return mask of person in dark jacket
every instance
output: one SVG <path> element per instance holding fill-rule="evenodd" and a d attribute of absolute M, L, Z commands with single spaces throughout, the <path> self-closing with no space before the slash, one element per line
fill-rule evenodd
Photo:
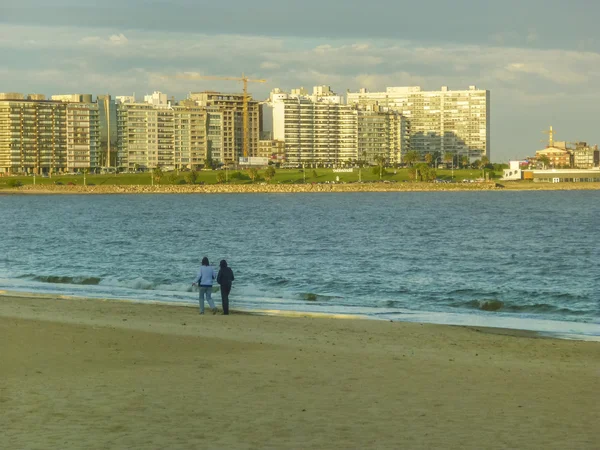
<path fill-rule="evenodd" d="M 224 316 L 229 314 L 229 294 L 231 290 L 234 279 L 234 275 L 232 270 L 227 264 L 226 260 L 220 260 L 220 268 L 219 272 L 217 276 L 217 283 L 219 283 L 220 287 L 222 302 L 223 312 Z"/>

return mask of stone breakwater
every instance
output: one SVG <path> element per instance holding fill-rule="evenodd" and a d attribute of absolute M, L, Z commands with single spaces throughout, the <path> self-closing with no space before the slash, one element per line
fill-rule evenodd
<path fill-rule="evenodd" d="M 256 193 L 299 193 L 340 192 L 431 192 L 519 190 L 600 190 L 600 182 L 590 183 L 508 183 L 499 184 L 493 182 L 475 183 L 459 183 L 449 184 L 401 182 L 397 183 L 363 183 L 335 184 L 225 184 L 201 185 L 102 185 L 86 186 L 76 185 L 72 186 L 64 185 L 28 185 L 18 188 L 0 190 L 0 193 L 11 194 L 193 194 Z"/>
<path fill-rule="evenodd" d="M 352 192 L 409 192 L 432 191 L 466 191 L 497 190 L 503 188 L 493 183 L 445 184 L 423 183 L 355 183 L 351 184 L 242 184 L 186 185 L 157 185 L 153 186 L 141 185 L 83 186 L 51 185 L 29 185 L 9 190 L 4 192 L 30 194 L 209 194 L 240 193 L 287 193 Z"/>

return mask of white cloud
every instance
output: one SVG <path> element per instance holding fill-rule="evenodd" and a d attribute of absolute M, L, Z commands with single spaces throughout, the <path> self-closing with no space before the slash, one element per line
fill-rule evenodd
<path fill-rule="evenodd" d="M 50 93 L 76 92 L 121 94 L 135 92 L 142 93 L 159 90 L 182 99 L 189 91 L 209 89 L 240 92 L 242 84 L 231 81 L 190 81 L 164 77 L 185 72 L 237 77 L 243 72 L 250 77 L 269 79 L 265 84 L 252 84 L 251 92 L 255 98 L 266 98 L 273 87 L 285 89 L 327 84 L 339 93 L 364 87 L 372 91 L 383 90 L 389 86 L 418 85 L 426 89 L 437 89 L 443 85 L 460 90 L 472 84 L 492 91 L 493 136 L 497 139 L 512 139 L 507 123 L 511 120 L 530 121 L 530 116 L 518 116 L 520 110 L 529 111 L 540 121 L 554 111 L 560 111 L 565 102 L 586 103 L 590 109 L 599 100 L 589 95 L 600 82 L 600 54 L 582 50 L 537 49 L 529 47 L 524 36 L 520 36 L 523 46 L 475 45 L 436 45 L 396 40 L 332 40 L 281 38 L 257 36 L 217 35 L 66 28 L 1 26 L 0 50 L 10 64 L 2 65 L 3 90 Z M 577 138 L 594 141 L 584 135 Z M 507 41 L 512 36 L 500 36 Z"/>
<path fill-rule="evenodd" d="M 280 64 L 272 61 L 266 61 L 260 64 L 260 68 L 268 70 L 275 70 L 280 68 L 281 67 Z"/>
<path fill-rule="evenodd" d="M 127 44 L 128 40 L 124 34 L 120 33 L 121 34 L 115 35 L 117 34 L 111 35 L 109 39 L 112 44 L 117 45 L 123 45 Z"/>

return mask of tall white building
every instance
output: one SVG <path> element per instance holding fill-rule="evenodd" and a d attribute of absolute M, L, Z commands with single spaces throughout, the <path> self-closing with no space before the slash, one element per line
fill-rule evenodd
<path fill-rule="evenodd" d="M 347 104 L 370 105 L 377 105 L 400 113 L 409 121 L 411 150 L 416 150 L 422 154 L 439 152 L 440 154 L 451 153 L 462 156 L 467 155 L 473 160 L 486 156 L 490 159 L 490 90 L 480 90 L 473 86 L 466 90 L 453 91 L 443 86 L 440 91 L 423 91 L 418 87 L 388 87 L 385 92 L 369 92 L 364 88 L 355 93 L 347 93 Z"/>
<path fill-rule="evenodd" d="M 339 97 L 329 90 L 322 87 L 316 87 L 311 97 L 303 88 L 293 90 L 289 94 L 276 89 L 270 95 L 273 118 L 273 140 L 285 141 L 285 150 L 287 163 L 293 165 L 308 163 L 320 165 L 339 165 L 348 163 L 357 159 L 357 112 L 355 108 L 342 104 Z"/>
<path fill-rule="evenodd" d="M 285 142 L 286 163 L 293 165 L 310 162 L 326 166 L 336 166 L 355 163 L 359 160 L 374 164 L 380 156 L 389 164 L 401 163 L 402 155 L 409 149 L 409 132 L 406 119 L 398 112 L 385 110 L 377 105 L 345 105 L 343 97 L 336 94 L 327 86 L 316 86 L 311 96 L 304 88 L 294 89 L 289 93 L 276 89 L 271 92 L 268 104 L 272 118 L 272 136 L 274 140 Z M 269 109 L 265 107 L 264 114 L 269 114 Z"/>

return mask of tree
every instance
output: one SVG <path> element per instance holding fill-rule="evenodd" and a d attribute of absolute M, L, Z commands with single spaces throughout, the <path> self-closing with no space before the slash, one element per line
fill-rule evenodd
<path fill-rule="evenodd" d="M 362 182 L 362 168 L 366 163 L 366 158 L 367 154 L 366 151 L 363 151 L 361 155 L 362 157 L 357 160 L 357 164 L 359 168 L 359 182 Z"/>
<path fill-rule="evenodd" d="M 248 171 L 248 175 L 252 181 L 253 182 L 257 179 L 259 175 L 257 169 L 255 168 L 250 168 Z"/>
<path fill-rule="evenodd" d="M 409 166 L 413 166 L 415 162 L 417 162 L 420 158 L 420 154 L 416 151 L 412 150 L 414 151 L 410 151 L 405 154 L 403 159 Z"/>
<path fill-rule="evenodd" d="M 159 184 L 160 184 L 160 181 L 163 176 L 163 172 L 160 166 L 157 167 L 153 169 L 153 173 L 152 175 L 155 181 Z"/>
<path fill-rule="evenodd" d="M 219 183 L 224 183 L 226 178 L 225 174 L 222 171 L 217 174 L 216 181 Z"/>
<path fill-rule="evenodd" d="M 462 155 L 460 159 L 460 163 L 463 168 L 468 167 L 470 163 L 470 160 L 468 156 L 466 155 Z"/>
<path fill-rule="evenodd" d="M 430 167 L 427 163 L 421 163 L 417 164 L 409 169 L 409 177 L 415 181 L 427 181 L 427 182 L 435 180 L 437 176 L 435 169 Z"/>
<path fill-rule="evenodd" d="M 194 170 L 192 170 L 192 171 L 188 173 L 186 177 L 187 181 L 191 184 L 195 184 L 197 181 L 198 177 L 198 173 Z"/>
<path fill-rule="evenodd" d="M 548 156 L 544 155 L 541 155 L 541 156 L 537 158 L 537 161 L 541 163 L 543 167 L 543 169 L 546 169 L 546 165 L 547 167 L 550 163 L 550 160 Z"/>
<path fill-rule="evenodd" d="M 276 172 L 276 170 L 271 166 L 269 166 L 266 170 L 264 175 L 266 180 L 269 181 L 275 176 Z"/>
<path fill-rule="evenodd" d="M 209 155 L 204 161 L 204 168 L 207 169 L 212 169 L 213 167 L 213 162 L 211 157 Z"/>
<path fill-rule="evenodd" d="M 383 173 L 383 168 L 385 164 L 386 160 L 386 159 L 383 155 L 379 155 L 374 158 L 376 160 L 375 161 L 379 167 L 379 177 L 381 181 Z"/>
<path fill-rule="evenodd" d="M 433 155 L 431 153 L 427 153 L 425 156 L 425 160 L 428 165 L 431 165 L 433 161 Z"/>
<path fill-rule="evenodd" d="M 488 157 L 484 155 L 483 155 L 481 159 L 481 163 L 483 167 L 487 167 L 490 163 L 490 161 Z"/>
<path fill-rule="evenodd" d="M 446 152 L 443 157 L 443 161 L 446 163 L 452 163 L 453 165 L 454 159 L 454 154 L 450 152 Z"/>
<path fill-rule="evenodd" d="M 168 177 L 168 180 L 170 184 L 176 184 L 177 182 L 178 177 L 177 176 L 175 173 L 171 173 Z"/>

